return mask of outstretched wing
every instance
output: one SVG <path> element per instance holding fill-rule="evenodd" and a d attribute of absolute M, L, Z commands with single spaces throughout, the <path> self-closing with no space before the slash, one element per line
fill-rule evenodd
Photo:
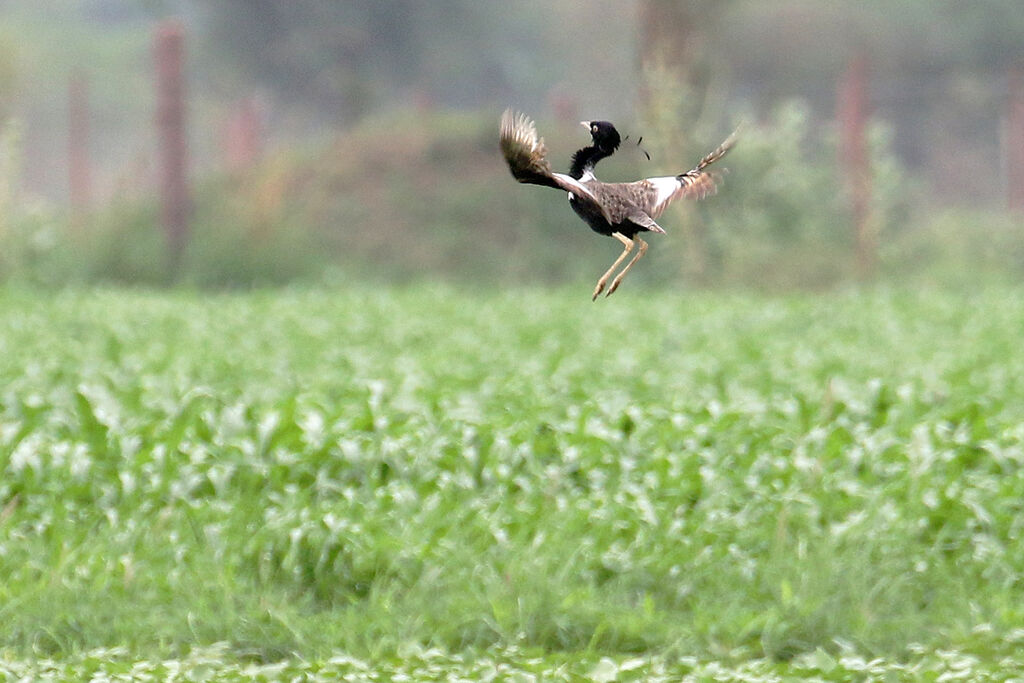
<path fill-rule="evenodd" d="M 636 204 L 652 217 L 657 218 L 675 200 L 684 197 L 702 199 L 716 192 L 720 174 L 706 171 L 706 167 L 719 160 L 727 154 L 735 144 L 737 133 L 733 132 L 720 146 L 700 160 L 697 166 L 687 172 L 674 176 L 654 177 L 631 183 L 636 200 Z"/>
<path fill-rule="evenodd" d="M 582 183 L 567 175 L 553 172 L 546 158 L 546 149 L 543 139 L 538 137 L 535 124 L 527 115 L 507 109 L 501 117 L 499 141 L 502 154 L 512 174 L 519 182 L 552 187 L 571 193 L 584 200 L 596 201 L 593 195 Z"/>

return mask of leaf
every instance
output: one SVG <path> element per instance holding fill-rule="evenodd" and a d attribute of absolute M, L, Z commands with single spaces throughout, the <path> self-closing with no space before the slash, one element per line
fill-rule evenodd
<path fill-rule="evenodd" d="M 618 680 L 619 668 L 615 661 L 607 657 L 603 657 L 588 673 L 588 678 L 596 683 L 608 683 Z"/>
<path fill-rule="evenodd" d="M 82 387 L 75 390 L 75 402 L 82 434 L 94 453 L 98 455 L 104 455 L 108 446 L 108 428 L 97 417 L 90 399 Z"/>

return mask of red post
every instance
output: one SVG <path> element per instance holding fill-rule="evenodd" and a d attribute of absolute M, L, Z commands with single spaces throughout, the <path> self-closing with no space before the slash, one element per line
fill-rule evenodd
<path fill-rule="evenodd" d="M 167 240 L 172 269 L 176 268 L 188 239 L 189 195 L 187 181 L 187 148 L 185 130 L 185 107 L 183 65 L 184 57 L 184 28 L 178 20 L 164 20 L 156 29 L 154 47 L 157 94 L 156 121 L 159 144 L 159 180 L 161 199 L 161 220 Z"/>
<path fill-rule="evenodd" d="M 870 276 L 874 270 L 876 249 L 875 238 L 870 226 L 871 176 L 869 153 L 866 137 L 866 131 L 869 114 L 868 89 L 868 65 L 865 56 L 858 56 L 851 60 L 839 84 L 837 95 L 837 115 L 839 126 L 839 158 L 842 174 L 850 199 L 854 224 L 858 271 L 862 277 Z"/>
<path fill-rule="evenodd" d="M 69 83 L 68 98 L 69 133 L 68 141 L 69 181 L 69 196 L 72 215 L 72 223 L 76 228 L 80 228 L 88 211 L 91 199 L 91 180 L 89 154 L 88 99 L 88 83 L 84 75 L 79 74 L 72 77 Z"/>
<path fill-rule="evenodd" d="M 1024 212 L 1024 64 L 1019 64 L 1009 69 L 1009 98 L 1007 120 L 1007 147 L 1008 197 L 1009 206 L 1011 210 Z"/>

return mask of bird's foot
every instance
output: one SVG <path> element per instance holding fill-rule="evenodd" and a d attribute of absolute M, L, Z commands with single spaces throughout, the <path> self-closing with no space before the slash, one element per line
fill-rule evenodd
<path fill-rule="evenodd" d="M 612 283 L 605 295 L 607 297 L 611 295 L 618 288 L 620 283 L 621 283 L 622 277 L 617 277 Z"/>
<path fill-rule="evenodd" d="M 604 289 L 606 280 L 603 279 L 598 281 L 592 296 L 592 301 L 596 301 L 597 298 Z"/>

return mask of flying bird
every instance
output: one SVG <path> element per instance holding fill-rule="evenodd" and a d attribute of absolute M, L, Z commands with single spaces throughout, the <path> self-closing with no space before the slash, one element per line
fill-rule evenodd
<path fill-rule="evenodd" d="M 629 183 L 606 183 L 595 179 L 594 168 L 599 161 L 614 154 L 621 142 L 619 132 L 607 121 L 581 122 L 591 134 L 592 144 L 573 153 L 569 174 L 553 172 L 546 156 L 547 152 L 543 139 L 538 137 L 535 124 L 527 115 L 509 110 L 502 115 L 500 125 L 500 148 L 513 176 L 520 182 L 556 188 L 566 192 L 572 209 L 597 233 L 613 237 L 623 245 L 623 252 L 597 282 L 592 299 L 596 300 L 615 271 L 636 247 L 637 252 L 607 288 L 606 296 L 610 296 L 619 286 L 624 276 L 647 251 L 649 245 L 637 235 L 643 232 L 666 233 L 655 221 L 674 200 L 684 197 L 701 199 L 715 192 L 718 175 L 704 170 L 723 157 L 735 144 L 736 132 L 729 136 L 720 146 L 700 160 L 694 168 L 679 175 L 649 178 Z"/>

